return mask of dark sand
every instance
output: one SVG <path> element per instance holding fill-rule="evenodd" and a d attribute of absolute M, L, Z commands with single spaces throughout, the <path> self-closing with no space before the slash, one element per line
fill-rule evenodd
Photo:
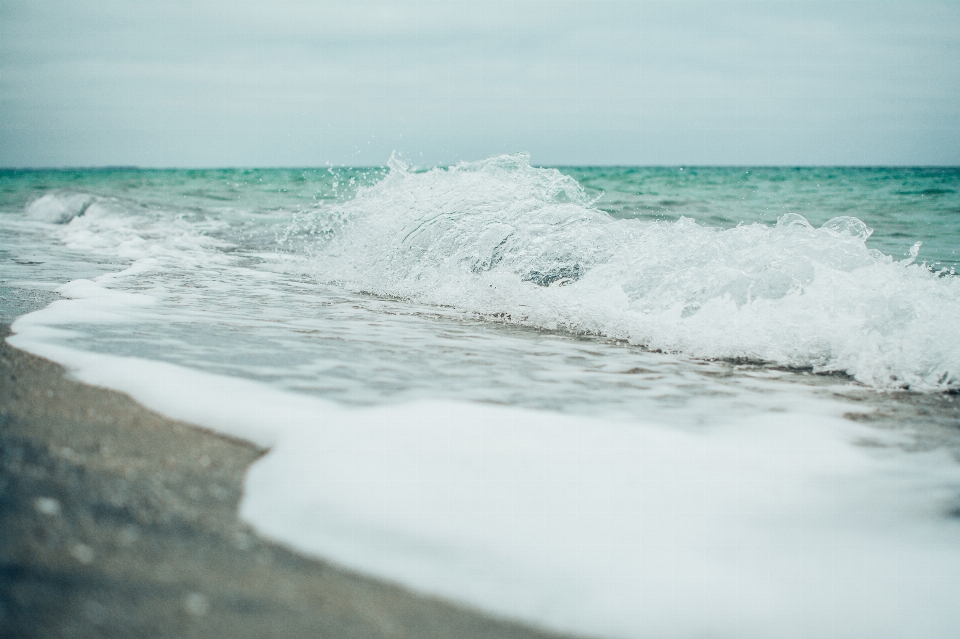
<path fill-rule="evenodd" d="M 8 327 L 0 324 L 0 637 L 278 637 L 534 638 L 549 635 L 473 612 L 307 558 L 258 537 L 236 516 L 244 472 L 264 451 L 250 444 L 223 437 L 153 414 L 122 394 L 69 381 L 60 366 L 7 346 Z"/>

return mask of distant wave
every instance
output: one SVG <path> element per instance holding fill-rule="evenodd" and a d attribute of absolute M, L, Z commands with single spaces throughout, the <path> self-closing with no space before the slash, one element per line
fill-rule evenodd
<path fill-rule="evenodd" d="M 67 191 L 57 191 L 45 194 L 29 203 L 26 208 L 27 215 L 31 218 L 40 221 L 64 225 L 76 217 L 83 215 L 90 206 L 98 199 L 90 194 Z"/>

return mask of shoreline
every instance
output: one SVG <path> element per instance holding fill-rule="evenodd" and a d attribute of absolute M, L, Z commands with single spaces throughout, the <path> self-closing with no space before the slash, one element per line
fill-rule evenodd
<path fill-rule="evenodd" d="M 499 619 L 306 557 L 260 537 L 237 516 L 245 470 L 266 451 L 256 446 L 152 413 L 123 394 L 69 380 L 62 366 L 16 349 L 6 343 L 10 325 L 0 322 L 0 540 L 0 634 L 6 637 L 266 637 L 441 637 L 527 639 L 559 636 Z"/>

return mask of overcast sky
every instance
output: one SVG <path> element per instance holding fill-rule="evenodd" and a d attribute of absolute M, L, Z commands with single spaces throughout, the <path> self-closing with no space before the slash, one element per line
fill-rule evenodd
<path fill-rule="evenodd" d="M 384 2 L 226 1 L 0 0 L 0 166 L 254 166 L 381 165 L 395 149 L 415 164 L 443 164 L 505 152 L 529 151 L 535 164 L 960 164 L 960 2 L 634 2 Z"/>

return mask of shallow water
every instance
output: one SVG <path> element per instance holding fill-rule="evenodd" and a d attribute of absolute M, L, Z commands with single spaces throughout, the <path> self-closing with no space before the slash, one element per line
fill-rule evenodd
<path fill-rule="evenodd" d="M 949 169 L 534 168 L 521 156 L 504 156 L 445 170 L 413 170 L 394 160 L 387 169 L 148 171 L 128 170 L 0 172 L 0 309 L 5 322 L 56 298 L 65 298 L 15 321 L 13 344 L 65 363 L 81 379 L 123 390 L 156 410 L 275 447 L 249 478 L 244 516 L 262 531 L 295 546 L 420 589 L 554 628 L 613 636 L 766 635 L 785 624 L 802 637 L 802 619 L 826 636 L 889 636 L 912 630 L 939 637 L 958 620 L 948 607 L 931 616 L 920 609 L 960 583 L 960 478 L 953 457 L 960 448 L 960 279 L 954 275 L 960 241 L 960 170 Z M 826 600 L 801 585 L 829 583 L 831 566 L 847 571 Z M 911 565 L 930 579 L 907 594 L 895 578 Z M 869 589 L 874 622 L 845 614 Z M 685 620 L 678 607 L 690 596 L 713 602 Z M 729 488 L 714 515 L 704 498 L 712 484 Z M 721 585 L 736 574 L 744 600 L 728 601 Z M 839 542 L 866 546 L 838 558 L 824 549 Z M 568 484 L 568 474 L 590 478 L 582 494 Z M 455 526 L 442 515 L 463 506 L 465 523 Z M 770 591 L 765 614 L 747 594 Z M 737 539 L 754 539 L 754 551 L 733 551 Z M 530 555 L 521 579 L 510 559 Z M 879 612 L 894 600 L 903 606 L 893 618 Z M 419 486 L 382 502 L 395 485 Z"/>

